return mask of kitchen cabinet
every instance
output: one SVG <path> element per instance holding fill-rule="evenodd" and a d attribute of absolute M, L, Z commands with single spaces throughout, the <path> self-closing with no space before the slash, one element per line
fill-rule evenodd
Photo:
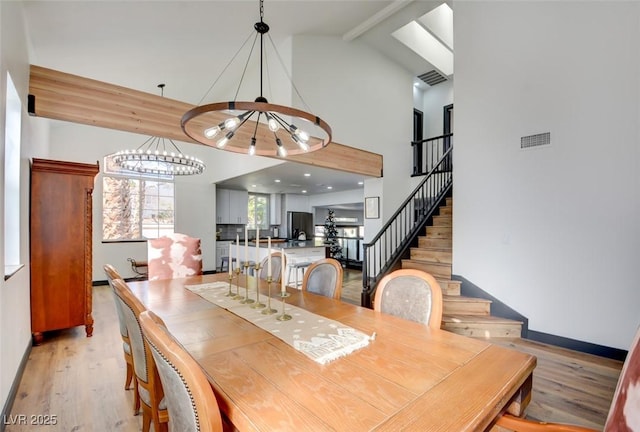
<path fill-rule="evenodd" d="M 95 177 L 99 171 L 99 164 L 86 164 L 39 159 L 33 159 L 31 170 L 30 243 L 30 284 L 31 328 L 35 345 L 43 341 L 43 332 L 84 325 L 87 338 L 93 333 L 92 301 L 92 195 Z"/>
<path fill-rule="evenodd" d="M 220 271 L 222 266 L 221 258 L 224 256 L 229 256 L 229 249 L 232 242 L 230 241 L 216 241 L 216 267 L 217 271 Z"/>
<path fill-rule="evenodd" d="M 281 194 L 270 194 L 270 209 L 269 213 L 270 221 L 270 225 L 281 225 L 282 201 Z"/>
<path fill-rule="evenodd" d="M 224 189 L 216 189 L 216 223 L 221 224 L 240 224 L 244 225 L 248 223 L 248 191 L 244 191 Z"/>

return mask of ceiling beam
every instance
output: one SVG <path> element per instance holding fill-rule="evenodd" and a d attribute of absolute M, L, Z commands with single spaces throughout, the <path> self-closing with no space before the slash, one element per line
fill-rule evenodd
<path fill-rule="evenodd" d="M 29 113 L 35 116 L 166 138 L 204 145 L 186 136 L 180 126 L 183 114 L 195 106 L 180 101 L 54 70 L 31 64 L 29 87 Z M 351 147 L 334 142 L 325 147 L 311 153 L 272 158 L 374 177 L 382 177 L 382 155 Z M 261 128 L 268 129 L 267 125 L 259 124 Z M 223 151 L 211 145 L 217 151 Z"/>

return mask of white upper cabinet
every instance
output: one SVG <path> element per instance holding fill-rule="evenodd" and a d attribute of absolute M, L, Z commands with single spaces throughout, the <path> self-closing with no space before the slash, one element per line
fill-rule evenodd
<path fill-rule="evenodd" d="M 244 191 L 221 189 L 216 189 L 216 223 L 221 224 L 248 224 L 248 192 Z"/>
<path fill-rule="evenodd" d="M 270 221 L 270 225 L 280 225 L 281 223 L 282 203 L 281 194 L 270 194 L 270 209 L 269 213 Z"/>

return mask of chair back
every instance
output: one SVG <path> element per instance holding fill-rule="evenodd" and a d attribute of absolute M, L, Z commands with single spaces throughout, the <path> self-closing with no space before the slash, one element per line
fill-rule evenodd
<path fill-rule="evenodd" d="M 280 282 L 282 273 L 282 267 L 286 268 L 286 257 L 280 252 L 271 252 L 272 278 L 274 283 Z M 258 277 L 261 279 L 266 280 L 268 275 L 268 256 L 261 261 L 260 266 L 261 268 Z"/>
<path fill-rule="evenodd" d="M 628 353 L 619 378 L 610 409 L 604 429 L 605 432 L 629 431 L 640 431 L 640 327 L 639 327 Z"/>
<path fill-rule="evenodd" d="M 163 386 L 166 390 L 166 403 L 169 414 L 169 431 L 184 432 L 189 431 L 212 432 L 222 430 L 222 422 L 219 408 L 214 393 L 206 376 L 199 365 L 167 329 L 163 321 L 151 311 L 147 311 L 140 314 L 140 321 L 142 329 L 155 361 Z"/>
<path fill-rule="evenodd" d="M 314 262 L 308 267 L 304 275 L 302 285 L 302 290 L 340 300 L 343 280 L 343 270 L 340 262 L 332 258 L 326 258 Z"/>
<path fill-rule="evenodd" d="M 432 328 L 441 328 L 443 302 L 441 288 L 433 276 L 420 270 L 412 269 L 399 269 L 385 276 L 379 283 L 376 290 L 374 300 L 374 309 L 381 312 L 425 324 Z"/>
<path fill-rule="evenodd" d="M 170 235 L 148 240 L 148 280 L 169 279 L 200 275 L 202 274 L 202 264 L 201 241 L 199 238 L 194 238 L 184 234 L 175 233 Z"/>
<path fill-rule="evenodd" d="M 162 398 L 163 394 L 162 386 L 159 380 L 155 363 L 150 350 L 144 339 L 141 327 L 139 321 L 139 315 L 146 310 L 145 306 L 138 300 L 124 281 L 120 279 L 113 280 L 114 289 L 120 303 L 129 336 L 133 358 L 134 367 L 134 371 L 139 383 L 143 386 L 145 391 L 141 391 L 141 396 L 144 402 L 148 404 L 157 399 L 158 403 Z"/>
<path fill-rule="evenodd" d="M 119 273 L 113 266 L 109 264 L 105 264 L 103 267 L 105 273 L 107 277 L 108 282 L 112 290 L 115 306 L 118 317 L 119 323 L 120 333 L 122 337 L 128 339 L 128 333 L 121 306 L 119 302 L 114 288 L 113 281 L 117 279 L 123 279 Z"/>

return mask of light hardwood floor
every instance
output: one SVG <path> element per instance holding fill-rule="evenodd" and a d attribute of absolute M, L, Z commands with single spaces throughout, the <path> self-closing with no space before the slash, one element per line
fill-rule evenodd
<path fill-rule="evenodd" d="M 132 416 L 132 391 L 124 391 L 125 366 L 112 295 L 108 286 L 94 287 L 94 337 L 86 338 L 82 327 L 47 334 L 44 344 L 33 348 L 10 415 L 4 419 L 7 432 L 28 431 L 139 431 L 141 427 L 141 416 Z M 529 416 L 550 421 L 564 421 L 599 428 L 603 425 L 622 363 L 529 342 L 503 340 L 498 343 L 529 352 L 538 356 L 538 366 L 534 374 L 533 400 L 528 410 Z M 53 426 L 37 426 L 32 424 L 10 425 L 12 420 L 20 419 L 19 415 L 25 415 L 29 424 L 32 416 L 43 415 L 56 416 L 57 424 Z M 348 271 L 345 275 L 345 284 L 354 282 L 359 276 L 359 272 Z M 359 290 L 355 300 L 351 294 L 349 301 L 359 301 Z"/>

